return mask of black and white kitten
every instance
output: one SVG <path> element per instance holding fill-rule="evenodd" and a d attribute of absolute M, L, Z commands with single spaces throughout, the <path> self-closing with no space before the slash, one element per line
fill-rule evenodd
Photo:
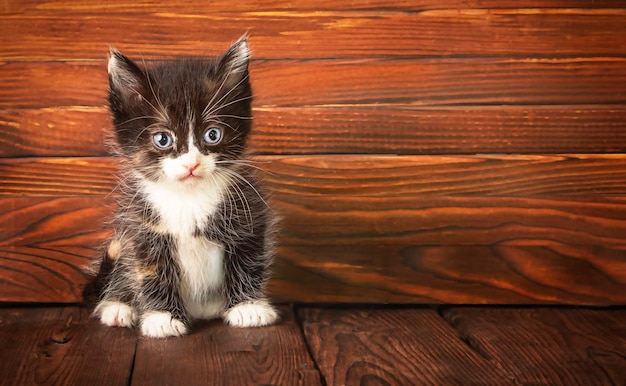
<path fill-rule="evenodd" d="M 112 48 L 108 63 L 110 108 L 113 119 L 116 144 L 122 160 L 119 207 L 114 223 L 114 234 L 100 269 L 99 280 L 102 287 L 95 314 L 106 326 L 138 327 L 142 335 L 153 337 L 179 336 L 188 333 L 191 320 L 221 317 L 232 326 L 249 327 L 273 324 L 278 315 L 266 298 L 265 287 L 272 255 L 272 215 L 257 185 L 251 165 L 244 159 L 246 140 L 251 127 L 251 89 L 248 78 L 249 48 L 244 36 L 219 58 L 189 58 L 142 68 Z"/>

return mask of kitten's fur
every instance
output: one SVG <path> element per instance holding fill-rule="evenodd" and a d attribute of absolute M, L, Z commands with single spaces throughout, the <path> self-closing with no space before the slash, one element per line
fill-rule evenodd
<path fill-rule="evenodd" d="M 119 207 L 114 223 L 115 232 L 100 269 L 99 279 L 102 289 L 94 313 L 105 325 L 129 327 L 137 325 L 142 335 L 154 337 L 178 336 L 187 333 L 191 320 L 221 317 L 230 325 L 244 327 L 267 325 L 276 322 L 277 314 L 265 297 L 265 285 L 272 254 L 272 216 L 253 175 L 251 164 L 244 159 L 245 144 L 251 125 L 251 90 L 248 78 L 249 49 L 245 37 L 234 43 L 222 57 L 205 59 L 196 58 L 182 59 L 149 68 L 142 68 L 115 50 L 111 50 L 108 66 L 110 88 L 109 99 L 115 131 L 116 144 L 122 160 Z"/>

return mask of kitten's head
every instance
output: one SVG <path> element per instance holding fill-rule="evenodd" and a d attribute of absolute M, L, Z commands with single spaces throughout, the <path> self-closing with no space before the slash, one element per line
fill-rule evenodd
<path fill-rule="evenodd" d="M 242 155 L 251 124 L 251 90 L 248 78 L 249 49 L 245 37 L 231 46 L 229 50 L 219 58 L 195 58 L 181 59 L 150 67 L 140 66 L 112 48 L 108 63 L 110 108 L 113 118 L 116 142 L 120 152 L 129 162 L 135 172 L 148 181 L 178 184 L 182 186 L 193 186 L 196 182 L 209 179 L 221 169 L 226 170 L 236 164 L 236 160 Z"/>

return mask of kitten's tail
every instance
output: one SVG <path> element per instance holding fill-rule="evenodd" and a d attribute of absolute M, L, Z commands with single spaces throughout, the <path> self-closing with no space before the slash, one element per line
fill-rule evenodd
<path fill-rule="evenodd" d="M 113 269 L 113 262 L 105 253 L 103 257 L 86 268 L 84 272 L 88 279 L 87 283 L 83 289 L 82 294 L 82 303 L 85 307 L 94 308 L 99 301 L 108 277 Z"/>

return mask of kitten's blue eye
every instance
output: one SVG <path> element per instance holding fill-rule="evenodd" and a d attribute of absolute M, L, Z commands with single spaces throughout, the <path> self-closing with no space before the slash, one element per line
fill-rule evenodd
<path fill-rule="evenodd" d="M 173 139 L 171 135 L 167 133 L 163 132 L 159 132 L 161 133 L 156 133 L 153 137 L 153 142 L 155 146 L 159 149 L 167 149 L 173 146 Z"/>
<path fill-rule="evenodd" d="M 204 142 L 210 145 L 214 145 L 220 142 L 222 138 L 222 131 L 220 128 L 214 127 L 210 127 L 212 128 L 207 129 L 203 137 Z"/>

